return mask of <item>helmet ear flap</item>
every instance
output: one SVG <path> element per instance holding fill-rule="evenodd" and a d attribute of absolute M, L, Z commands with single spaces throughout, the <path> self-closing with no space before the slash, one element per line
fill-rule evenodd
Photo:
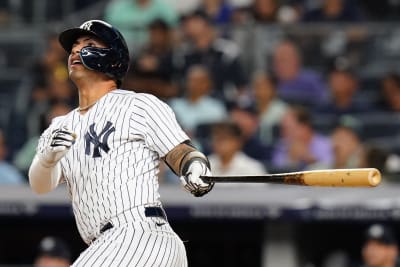
<path fill-rule="evenodd" d="M 79 54 L 82 62 L 86 67 L 92 70 L 96 70 L 100 71 L 105 72 L 104 67 L 107 62 L 111 48 L 104 48 L 92 47 L 88 46 L 81 49 Z"/>
<path fill-rule="evenodd" d="M 120 57 L 119 57 L 114 49 L 110 48 L 87 47 L 83 47 L 80 52 L 80 58 L 84 66 L 89 69 L 105 73 L 107 75 L 112 78 L 117 78 L 114 76 L 119 76 L 115 72 L 116 66 L 121 67 Z"/>

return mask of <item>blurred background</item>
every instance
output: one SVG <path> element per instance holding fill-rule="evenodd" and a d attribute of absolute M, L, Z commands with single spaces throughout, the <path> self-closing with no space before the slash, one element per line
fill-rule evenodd
<path fill-rule="evenodd" d="M 122 87 L 129 90 L 154 94 L 169 104 L 175 112 L 178 120 L 199 148 L 210 157 L 213 174 L 254 174 L 330 168 L 376 167 L 383 173 L 383 184 L 375 189 L 351 188 L 306 188 L 295 186 L 263 185 L 219 185 L 207 196 L 197 200 L 181 190 L 179 180 L 166 166 L 161 166 L 160 179 L 161 196 L 173 227 L 185 242 L 190 266 L 336 267 L 383 266 L 370 261 L 394 262 L 397 257 L 397 240 L 400 234 L 400 1 L 395 0 L 134 0 L 0 0 L 0 266 L 68 266 L 86 246 L 79 237 L 65 188 L 61 187 L 46 196 L 35 196 L 28 187 L 27 173 L 40 134 L 55 116 L 63 115 L 77 107 L 77 91 L 68 79 L 65 51 L 58 44 L 58 32 L 67 27 L 74 27 L 89 19 L 103 19 L 120 29 L 127 40 L 131 56 L 131 67 Z"/>

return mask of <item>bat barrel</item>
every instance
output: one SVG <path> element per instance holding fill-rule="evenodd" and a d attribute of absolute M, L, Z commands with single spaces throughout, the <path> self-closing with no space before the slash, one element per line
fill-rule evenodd
<path fill-rule="evenodd" d="M 361 168 L 357 169 L 341 169 L 323 170 L 309 171 L 303 173 L 303 178 L 305 185 L 316 186 L 347 186 L 351 187 L 364 186 L 368 186 L 373 187 L 378 185 L 381 181 L 381 175 L 378 169 L 372 168 Z"/>

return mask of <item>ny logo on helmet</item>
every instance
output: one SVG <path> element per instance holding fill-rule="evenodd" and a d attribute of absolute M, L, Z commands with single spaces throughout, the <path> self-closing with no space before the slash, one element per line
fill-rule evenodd
<path fill-rule="evenodd" d="M 90 31 L 91 28 L 93 24 L 92 21 L 87 21 L 89 22 L 85 22 L 84 24 L 81 24 L 83 25 L 79 28 Z"/>
<path fill-rule="evenodd" d="M 98 135 L 95 131 L 95 123 L 91 124 L 89 128 L 89 131 L 85 134 L 84 139 L 85 137 L 85 153 L 86 155 L 90 155 L 91 151 L 91 144 L 93 144 L 93 152 L 92 157 L 94 158 L 101 157 L 100 150 L 101 148 L 106 154 L 109 150 L 108 141 L 108 139 L 111 133 L 115 131 L 115 127 L 112 127 L 112 123 L 108 121 L 107 122 L 105 126 Z"/>

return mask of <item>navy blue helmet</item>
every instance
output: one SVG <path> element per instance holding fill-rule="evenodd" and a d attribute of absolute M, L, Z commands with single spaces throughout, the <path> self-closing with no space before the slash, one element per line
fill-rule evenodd
<path fill-rule="evenodd" d="M 129 63 L 129 51 L 123 36 L 118 30 L 111 25 L 101 20 L 90 20 L 85 22 L 77 28 L 68 29 L 62 32 L 59 36 L 59 41 L 63 48 L 69 53 L 71 53 L 72 47 L 75 41 L 80 37 L 84 35 L 92 35 L 97 37 L 107 45 L 107 48 L 89 47 L 82 48 L 80 52 L 80 58 L 83 64 L 86 68 L 104 73 L 117 81 L 118 88 L 120 86 L 123 78 L 128 71 Z"/>

